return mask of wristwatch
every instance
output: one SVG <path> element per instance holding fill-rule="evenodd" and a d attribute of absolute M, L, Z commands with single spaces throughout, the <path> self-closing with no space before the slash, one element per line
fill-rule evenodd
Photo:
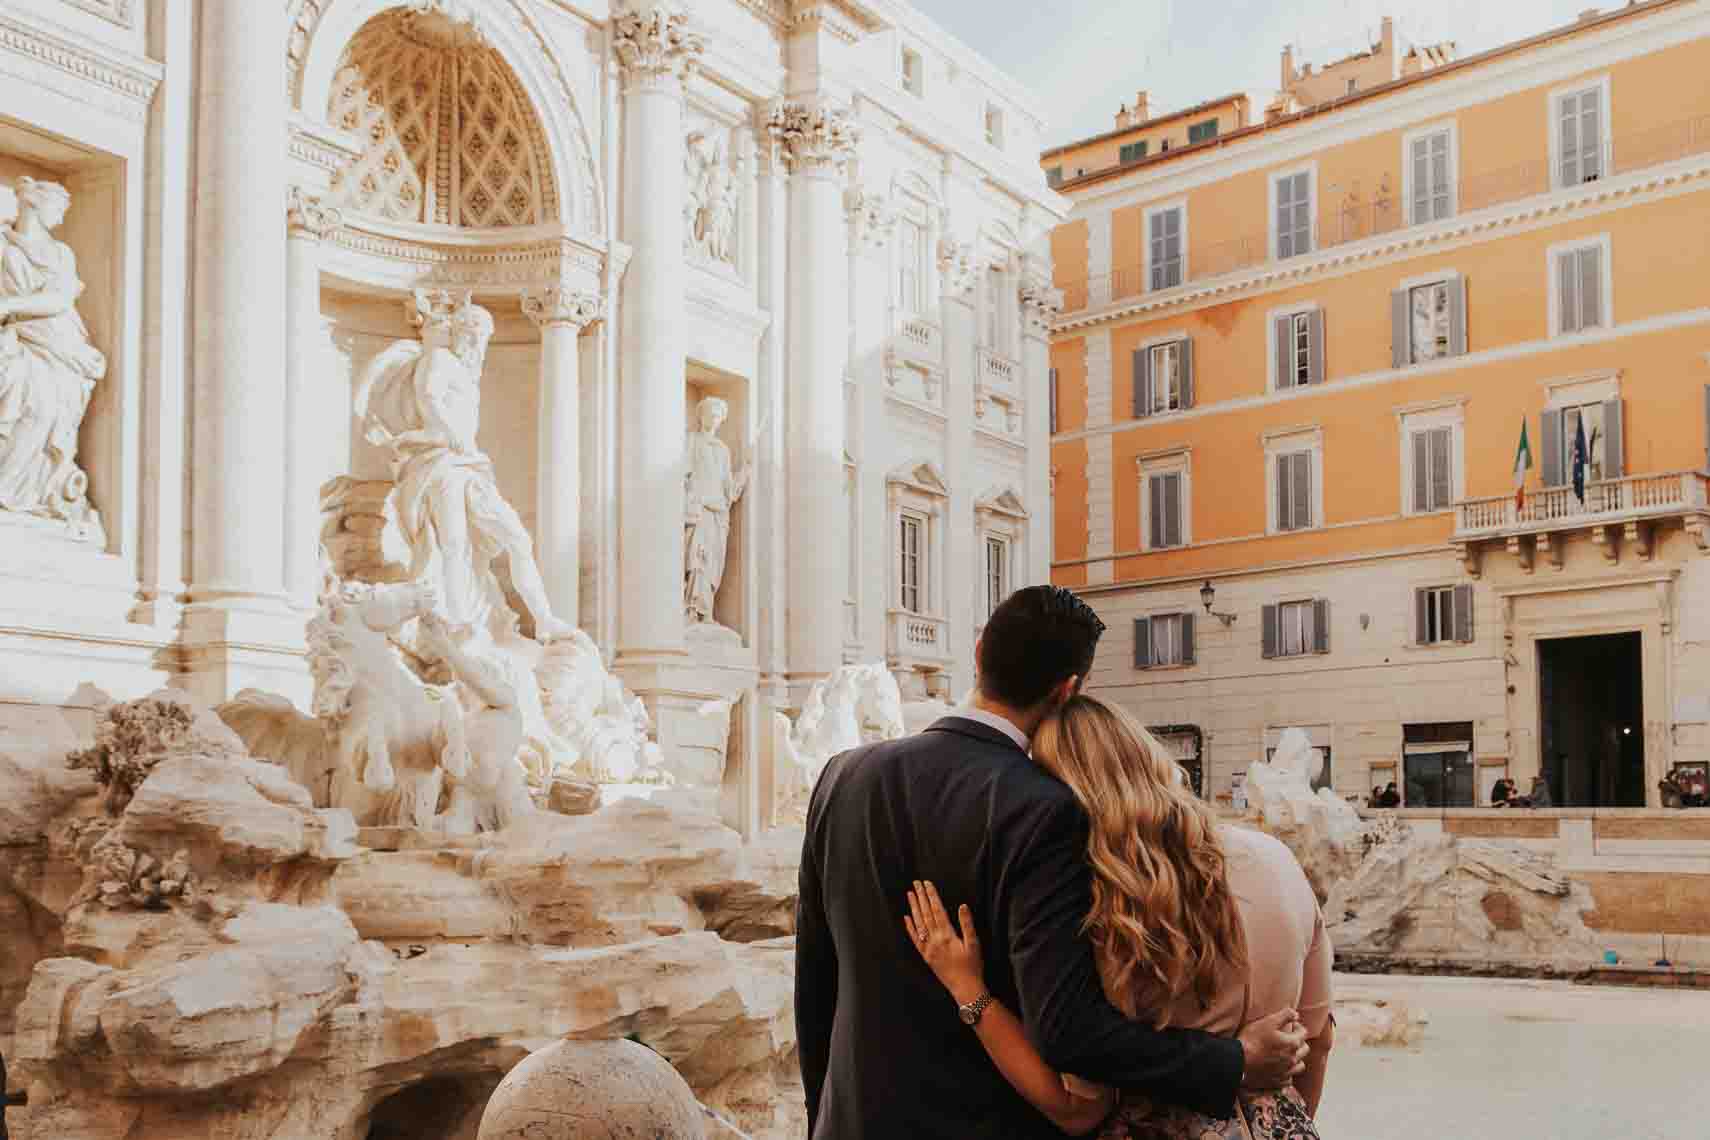
<path fill-rule="evenodd" d="M 986 1009 L 996 1000 L 991 993 L 987 992 L 975 1000 L 958 1006 L 958 1014 L 962 1022 L 966 1025 L 972 1027 L 977 1025 Z"/>

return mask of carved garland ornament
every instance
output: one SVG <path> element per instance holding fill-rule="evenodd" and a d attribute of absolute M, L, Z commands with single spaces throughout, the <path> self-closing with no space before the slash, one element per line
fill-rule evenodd
<path fill-rule="evenodd" d="M 846 108 L 831 103 L 812 107 L 798 102 L 782 102 L 773 107 L 766 121 L 767 133 L 781 148 L 787 168 L 793 173 L 805 170 L 833 169 L 841 174 L 853 156 L 860 139 L 860 129 Z"/>
<path fill-rule="evenodd" d="M 938 266 L 943 278 L 943 289 L 946 297 L 964 297 L 972 288 L 979 276 L 979 266 L 972 243 L 957 242 L 949 238 L 944 238 L 939 241 L 938 256 Z"/>
<path fill-rule="evenodd" d="M 342 224 L 342 216 L 339 210 L 326 204 L 322 198 L 305 192 L 301 187 L 292 187 L 289 192 L 287 204 L 287 219 L 288 233 L 293 236 L 301 236 L 320 240 L 325 238 Z"/>
<path fill-rule="evenodd" d="M 851 245 L 863 245 L 868 248 L 881 248 L 889 243 L 898 219 L 897 211 L 886 197 L 864 188 L 852 187 L 845 192 L 845 206 L 851 229 Z"/>
<path fill-rule="evenodd" d="M 643 11 L 626 10 L 613 18 L 614 50 L 633 83 L 645 86 L 679 87 L 705 48 L 705 37 L 693 29 L 685 11 L 675 5 L 660 4 Z"/>

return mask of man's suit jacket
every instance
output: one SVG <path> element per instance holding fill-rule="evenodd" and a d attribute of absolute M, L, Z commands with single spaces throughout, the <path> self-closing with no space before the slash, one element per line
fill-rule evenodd
<path fill-rule="evenodd" d="M 812 1140 L 968 1140 L 995 1137 L 1049 1140 L 1059 1132 L 1010 1088 L 908 938 L 902 921 L 908 887 L 915 878 L 935 881 L 950 911 L 969 903 L 981 938 L 988 989 L 1020 1017 L 1048 1063 L 1064 1071 L 1210 1113 L 1228 1113 L 1245 1063 L 1238 1042 L 1187 1030 L 1156 1030 L 1123 1017 L 1103 997 L 1090 945 L 1080 931 L 1091 901 L 1084 814 L 1066 787 L 1039 768 L 1002 731 L 951 715 L 915 737 L 862 747 L 832 760 L 811 797 L 800 874 L 796 985 L 797 1028 Z"/>

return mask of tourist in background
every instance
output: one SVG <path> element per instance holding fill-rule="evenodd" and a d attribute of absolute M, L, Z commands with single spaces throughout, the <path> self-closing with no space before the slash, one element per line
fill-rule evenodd
<path fill-rule="evenodd" d="M 1492 789 L 1490 798 L 1492 807 L 1507 807 L 1517 791 L 1515 785 L 1504 776 L 1496 782 Z"/>
<path fill-rule="evenodd" d="M 1189 791 L 1169 753 L 1128 713 L 1094 698 L 1077 695 L 1042 724 L 1034 740 L 1034 761 L 1069 786 L 1091 821 L 1085 852 L 1093 874 L 1092 906 L 1086 919 L 1104 992 L 1127 1017 L 1156 1028 L 1185 1027 L 1229 1035 L 1279 1011 L 1295 1010 L 1311 1048 L 1303 1071 L 1281 1092 L 1242 1092 L 1232 1116 L 1221 1118 L 1126 1095 L 1099 1135 L 1106 1140 L 1313 1140 L 1334 1034 L 1331 1007 L 1332 949 L 1314 892 L 1292 853 L 1276 839 L 1255 831 L 1219 824 L 1212 810 Z M 905 925 L 927 963 L 952 995 L 985 993 L 976 915 L 964 904 L 953 921 L 932 882 L 911 889 Z M 979 1030 L 980 1041 L 1016 1089 L 1040 1105 L 1059 1086 L 1096 1103 L 1106 1090 L 1050 1068 L 1011 1017 Z"/>

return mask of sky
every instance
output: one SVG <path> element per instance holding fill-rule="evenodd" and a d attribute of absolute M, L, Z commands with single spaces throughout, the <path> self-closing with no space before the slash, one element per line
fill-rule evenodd
<path fill-rule="evenodd" d="M 1462 57 L 1568 23 L 1597 0 L 1047 0 L 914 0 L 916 7 L 1035 92 L 1047 120 L 1047 147 L 1112 129 L 1117 108 L 1147 89 L 1154 114 L 1165 113 L 1233 92 L 1274 91 L 1279 85 L 1282 46 L 1295 43 L 1297 59 L 1323 65 L 1376 41 L 1382 15 L 1394 15 L 1403 41 L 1432 43 L 1454 39 Z M 1605 10 L 1620 5 L 1603 0 Z"/>

